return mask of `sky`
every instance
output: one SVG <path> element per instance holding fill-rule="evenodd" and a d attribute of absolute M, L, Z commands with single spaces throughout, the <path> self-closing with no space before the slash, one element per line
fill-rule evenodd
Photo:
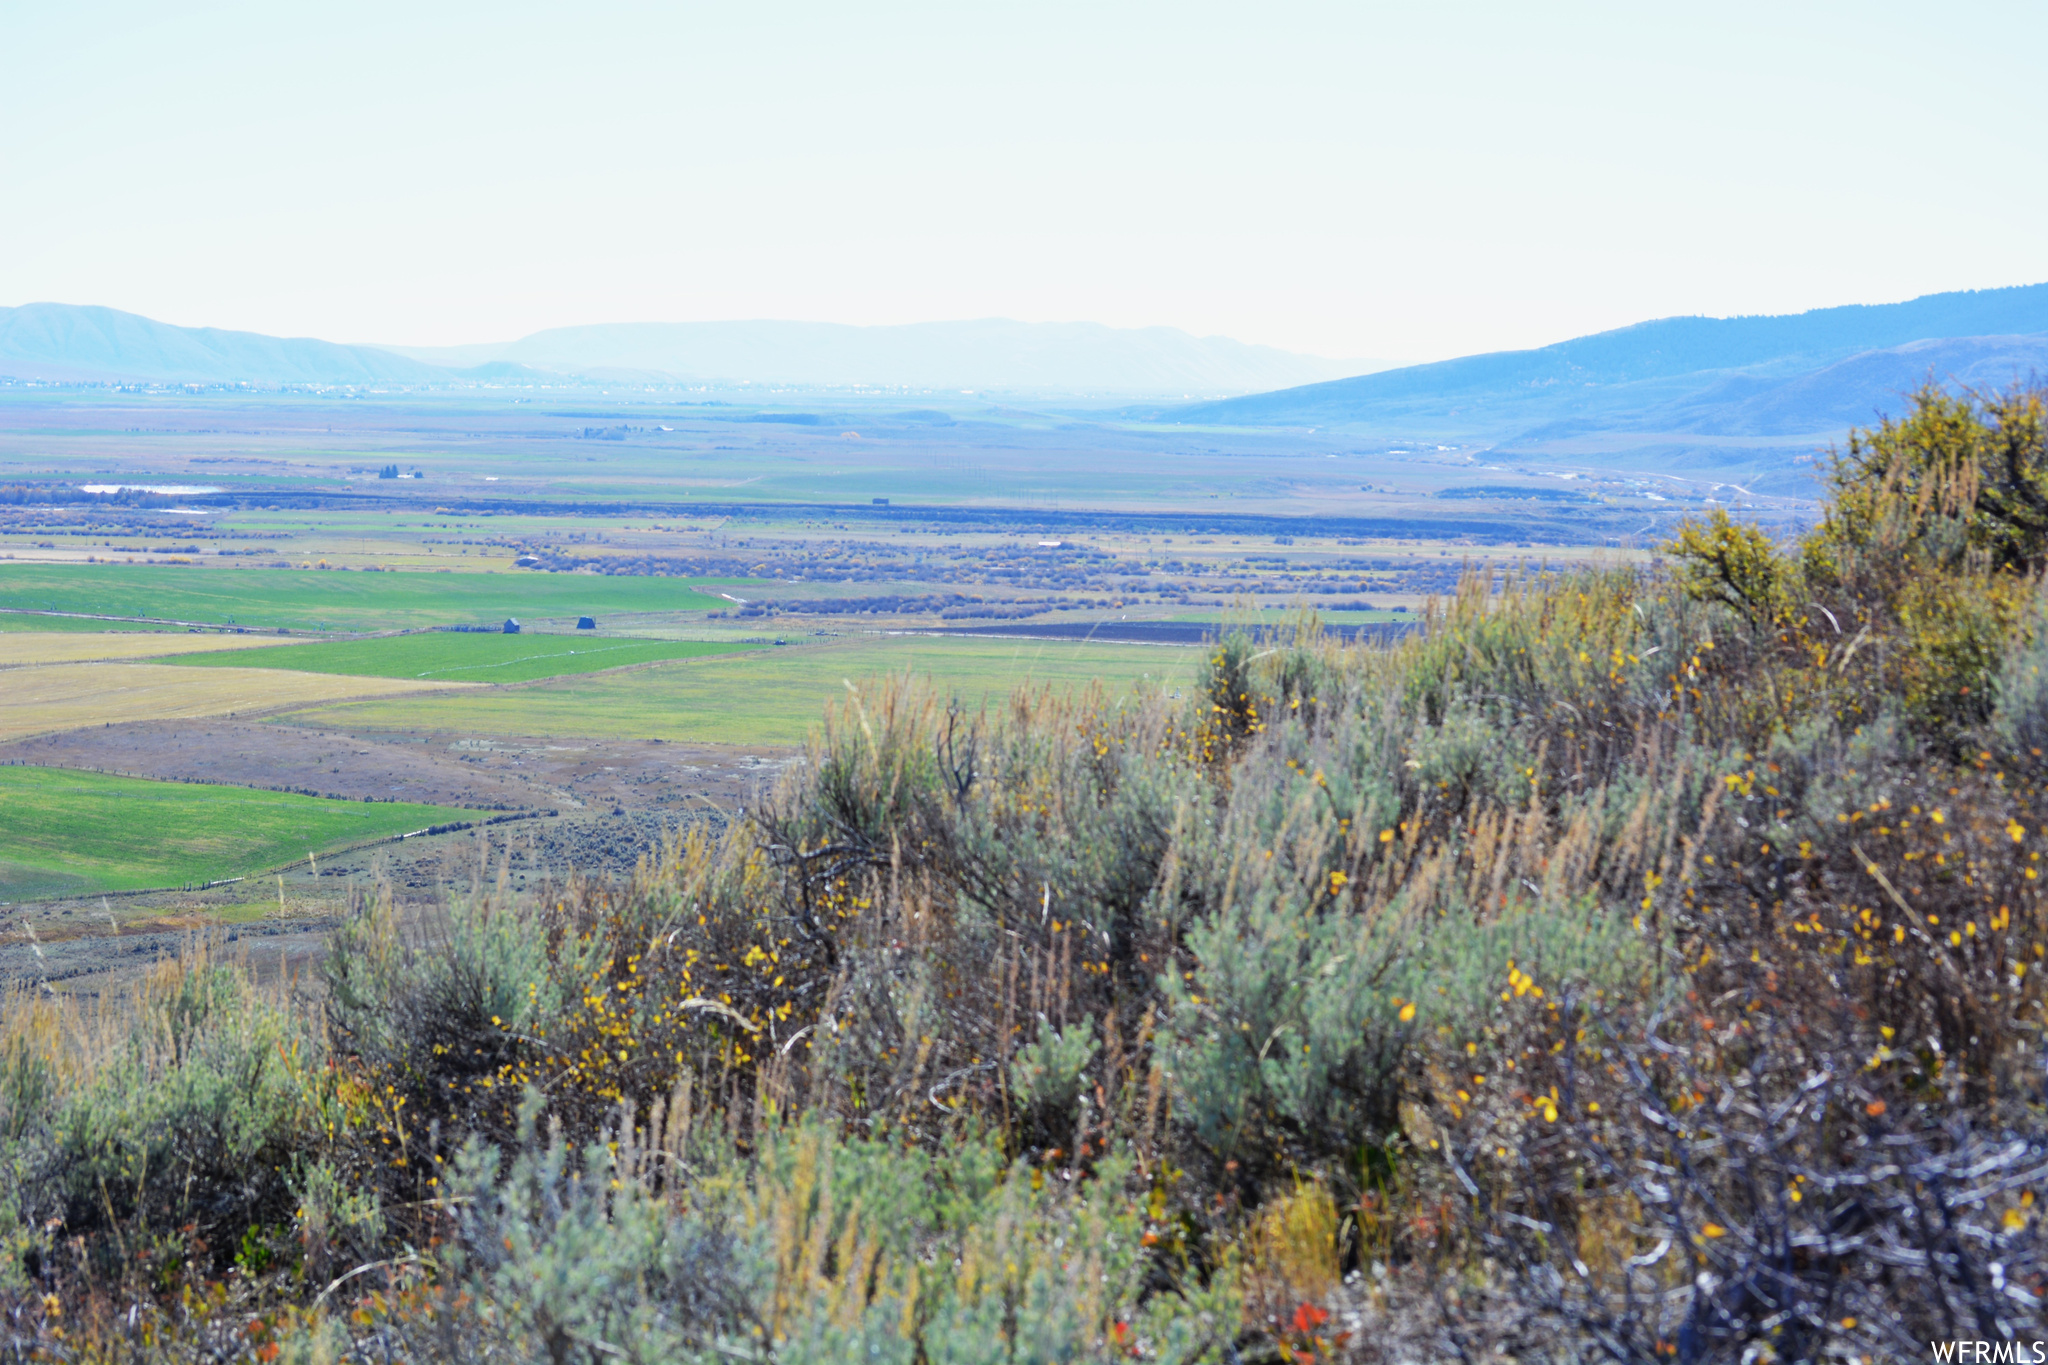
<path fill-rule="evenodd" d="M 1167 326 L 1341 358 L 1411 361 L 1536 345 L 1662 315 L 1768 313 L 2048 280 L 2048 175 L 2043 175 L 2048 4 L 1698 3 L 1074 3 L 518 3 L 215 3 L 0 0 L 0 305 L 42 300 L 109 305 L 175 323 L 418 346 L 508 340 L 546 327 L 601 322 L 782 318 L 872 324 L 983 317 Z"/>

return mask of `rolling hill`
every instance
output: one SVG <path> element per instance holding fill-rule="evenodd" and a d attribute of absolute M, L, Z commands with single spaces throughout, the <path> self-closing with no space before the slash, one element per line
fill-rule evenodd
<path fill-rule="evenodd" d="M 381 350 L 305 338 L 277 338 L 256 333 L 175 326 L 110 308 L 33 302 L 19 307 L 0 308 L 0 374 L 23 380 L 282 385 L 287 384 L 347 385 L 429 382 L 450 377 L 445 371 Z"/>
<path fill-rule="evenodd" d="M 2014 288 L 1937 294 L 1898 304 L 1838 307 L 1787 316 L 1662 319 L 1526 351 L 1485 354 L 1171 410 L 1168 421 L 1220 425 L 1326 427 L 1516 443 L 1601 432 L 1728 437 L 1825 436 L 1899 406 L 1898 395 L 1928 378 L 1968 385 L 1999 385 L 2048 367 L 2048 283 Z"/>

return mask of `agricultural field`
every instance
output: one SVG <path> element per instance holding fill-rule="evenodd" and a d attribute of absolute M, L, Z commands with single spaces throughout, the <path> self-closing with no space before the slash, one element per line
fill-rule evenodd
<path fill-rule="evenodd" d="M 45 664 L 152 658 L 174 655 L 186 659 L 199 659 L 218 654 L 240 656 L 228 661 L 246 663 L 249 650 L 287 643 L 274 636 L 230 635 L 198 635 L 164 632 L 151 633 L 17 632 L 8 634 L 0 646 L 0 668 L 15 668 Z"/>
<path fill-rule="evenodd" d="M 925 678 L 971 707 L 998 704 L 1017 687 L 1074 688 L 1096 682 L 1113 691 L 1176 689 L 1193 680 L 1204 652 L 1201 648 L 907 635 L 854 636 L 806 646 L 736 653 L 612 674 L 561 679 L 521 687 L 391 701 L 322 706 L 292 713 L 281 721 L 359 731 L 427 731 L 541 737 L 643 738 L 747 746 L 795 746 L 817 727 L 827 706 L 846 698 L 849 689 L 880 676 L 906 674 Z"/>
<path fill-rule="evenodd" d="M 447 807 L 385 802 L 349 802 L 234 787 L 151 781 L 51 768 L 0 766 L 0 903 L 208 882 L 249 874 L 350 844 L 473 817 L 473 813 Z"/>
<path fill-rule="evenodd" d="M 1204 626 L 1289 620 L 1307 608 L 1338 627 L 1395 623 L 1468 570 L 1564 567 L 1606 550 L 1434 495 L 1466 474 L 1463 452 L 1381 456 L 1343 446 L 1239 449 L 1234 438 L 1132 432 L 1107 419 L 983 410 L 866 409 L 826 433 L 783 413 L 632 403 L 613 421 L 482 401 L 111 398 L 46 404 L 0 395 L 0 479 L 177 485 L 177 499 L 0 503 L 0 738 L 7 760 L 432 804 L 559 807 L 541 848 L 604 850 L 603 867 L 631 868 L 634 839 L 679 813 L 733 808 L 782 771 L 848 686 L 912 672 L 971 706 L 998 705 L 1017 687 L 1182 689 L 1198 672 Z M 499 624 L 511 616 L 525 627 L 518 636 L 433 629 Z M 1113 626 L 1149 645 L 1090 638 Z"/>
<path fill-rule="evenodd" d="M 490 624 L 508 617 L 574 621 L 578 616 L 620 611 L 699 611 L 728 604 L 672 579 L 535 574 L 510 568 L 509 555 L 503 573 L 377 573 L 188 565 L 66 564 L 0 564 L 0 609 L 59 611 L 265 629 L 364 631 L 451 624 Z"/>
<path fill-rule="evenodd" d="M 711 656 L 756 647 L 733 643 L 564 636 L 452 633 L 427 633 L 292 645 L 258 659 L 199 654 L 171 656 L 164 663 L 188 666 L 264 667 L 333 675 L 504 684 L 639 665 Z"/>
<path fill-rule="evenodd" d="M 998 705 L 1018 687 L 1184 689 L 1198 673 L 1208 627 L 1288 623 L 1311 611 L 1333 628 L 1400 626 L 1471 571 L 1506 576 L 1641 559 L 1642 492 L 1627 478 L 1589 484 L 1582 503 L 1509 507 L 1449 492 L 1468 482 L 1543 484 L 1552 473 L 1484 471 L 1464 449 L 1361 446 L 1350 438 L 1174 431 L 1099 412 L 998 410 L 976 399 L 910 409 L 889 398 L 805 411 L 585 395 L 572 411 L 482 397 L 72 395 L 49 401 L 0 392 L 0 477 L 35 493 L 0 505 L 0 741 L 7 761 L 435 804 L 559 807 L 539 845 L 618 872 L 663 819 L 742 805 L 783 770 L 848 686 L 911 672 L 971 706 Z M 172 488 L 151 499 L 86 497 L 85 482 Z M 513 616 L 519 636 L 434 628 L 496 625 Z M 99 915 L 96 899 L 48 913 Z M 421 873 L 410 892 L 435 895 L 436 878 Z"/>
<path fill-rule="evenodd" d="M 6 687 L 0 690 L 0 739 L 145 720 L 158 721 L 244 714 L 309 703 L 467 687 L 461 682 L 359 678 L 269 669 L 230 667 L 188 667 L 126 662 L 49 664 L 6 671 Z"/>
<path fill-rule="evenodd" d="M 94 616 L 71 616 L 14 610 L 0 610 L 0 635 L 64 633 L 172 634 L 174 628 L 153 622 L 106 619 Z M 183 635 L 183 628 L 175 628 L 176 633 Z"/>
<path fill-rule="evenodd" d="M 1021 509 L 1043 514 L 1076 509 L 1200 517 L 1228 511 L 1289 518 L 1373 518 L 1416 525 L 1387 533 L 1447 540 L 1466 532 L 1582 544 L 1585 526 L 1604 534 L 1712 497 L 1734 471 L 1564 467 L 1534 454 L 1499 462 L 1483 447 L 1372 438 L 1338 431 L 1255 431 L 1173 426 L 1085 403 L 994 404 L 981 397 L 925 395 L 907 410 L 901 397 L 810 394 L 704 403 L 698 394 L 584 393 L 565 411 L 501 395 L 361 395 L 345 405 L 290 395 L 6 396 L 0 412 L 0 465 L 63 477 L 124 473 L 225 490 L 289 534 L 305 491 L 394 504 L 452 535 L 431 547 L 437 559 L 460 559 L 479 529 L 502 525 L 520 500 L 539 498 L 595 512 L 632 508 L 634 525 L 740 502 L 807 513 L 874 506 Z M 389 519 L 356 519 L 347 540 L 365 554 L 400 545 Z M 161 552 L 169 537 L 125 536 L 111 525 L 94 542 L 99 552 Z M 414 478 L 378 480 L 377 469 L 395 457 Z M 1583 495 L 1564 505 L 1554 500 L 1563 487 Z"/>

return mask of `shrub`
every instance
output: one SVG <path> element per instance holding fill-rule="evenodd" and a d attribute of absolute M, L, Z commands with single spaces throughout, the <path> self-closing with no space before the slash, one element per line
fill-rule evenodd
<path fill-rule="evenodd" d="M 1716 509 L 1705 524 L 1689 523 L 1681 526 L 1672 546 L 1680 561 L 1679 582 L 1692 597 L 1719 603 L 1738 615 L 1753 629 L 1769 630 L 1780 624 L 1793 609 L 1794 569 L 1759 528 L 1735 524 L 1724 509 Z"/>
<path fill-rule="evenodd" d="M 306 1067 L 315 1043 L 302 1018 L 254 986 L 243 971 L 199 956 L 157 966 L 133 999 L 125 1036 L 110 1037 L 26 1136 L 33 1154 L 23 1188 L 36 1192 L 23 1210 L 73 1232 L 126 1228 L 138 1239 L 179 1234 L 194 1252 L 221 1266 L 231 1261 L 249 1228 L 289 1222 L 291 1202 L 287 1176 L 313 1133 L 316 1079 Z"/>
<path fill-rule="evenodd" d="M 1005 1161 L 996 1145 L 969 1132 L 946 1160 L 888 1141 L 840 1141 L 814 1123 L 766 1129 L 751 1161 L 721 1142 L 668 1126 L 675 1110 L 658 1108 L 642 1128 L 629 1107 L 581 1158 L 534 1127 L 539 1097 L 529 1095 L 513 1153 L 471 1143 L 451 1166 L 450 1195 L 459 1211 L 430 1278 L 393 1272 L 355 1286 L 348 1326 L 333 1319 L 296 1322 L 297 1348 L 351 1358 L 696 1360 L 771 1353 L 784 1360 L 1106 1361 L 1142 1352 L 1175 1360 L 1198 1354 L 1233 1331 L 1242 1309 L 1230 1284 L 1159 1283 L 1146 1249 L 1146 1205 L 1128 1194 L 1130 1162 L 1111 1156 L 1088 1181 Z"/>
<path fill-rule="evenodd" d="M 0 1321 L 15 1353 L 195 1360 L 287 1348 L 306 1358 L 965 1360 L 1900 1358 L 1935 1336 L 2024 1339 L 2043 1330 L 2041 1025 L 2048 967 L 2042 697 L 2040 392 L 1921 397 L 1909 416 L 1852 438 L 1821 526 L 1787 544 L 1723 518 L 1681 532 L 1670 566 L 1464 582 L 1391 646 L 1343 647 L 1305 618 L 1278 635 L 1228 634 L 1195 697 L 1031 693 L 973 712 L 906 678 L 851 690 L 771 797 L 726 831 L 671 839 L 627 880 L 573 880 L 528 898 L 481 886 L 440 921 L 401 927 L 388 902 L 363 907 L 335 941 L 321 1014 L 195 959 L 104 1014 L 17 996 L 0 1022 L 0 1136 L 12 1182 L 1 1194 L 19 1264 Z"/>
<path fill-rule="evenodd" d="M 2037 590 L 2026 606 L 2014 639 L 2009 643 L 1999 667 L 1985 739 L 1998 751 L 2023 763 L 2030 758 L 2038 764 L 2048 747 L 2048 670 L 2048 597 Z"/>

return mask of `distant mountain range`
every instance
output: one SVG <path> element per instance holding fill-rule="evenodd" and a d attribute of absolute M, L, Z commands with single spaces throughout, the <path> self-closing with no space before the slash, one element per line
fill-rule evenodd
<path fill-rule="evenodd" d="M 45 304 L 0 309 L 0 375 L 24 379 L 413 387 L 498 382 L 601 383 L 651 381 L 725 388 L 857 386 L 1129 400 L 1125 416 L 1193 426 L 1307 428 L 1391 453 L 1404 442 L 1443 442 L 1499 468 L 1578 466 L 1702 475 L 1790 493 L 1810 492 L 1811 453 L 1853 426 L 1904 408 L 1903 395 L 1930 377 L 1949 386 L 1994 387 L 2048 371 L 2048 283 L 2003 289 L 1937 294 L 1898 304 L 1838 307 L 1785 316 L 1663 319 L 1541 347 L 1360 374 L 1366 363 L 1333 361 L 1172 330 L 986 320 L 875 327 L 793 322 L 644 323 L 550 329 L 510 343 L 446 348 L 394 348 L 178 327 L 106 308 Z M 1216 401 L 1179 403 L 1183 394 L 1244 394 Z"/>
<path fill-rule="evenodd" d="M 1711 463 L 1750 462 L 1796 438 L 1825 439 L 1904 406 L 1902 395 L 1929 379 L 1952 386 L 2000 387 L 2048 370 L 2048 284 L 1937 294 L 1898 304 L 1838 307 L 1785 316 L 1663 319 L 1525 351 L 1484 354 L 1164 411 L 1162 419 L 1181 424 L 1308 427 L 1395 438 L 1478 441 L 1504 453 L 1600 456 L 1605 464 L 1631 446 L 1658 460 L 1685 455 Z"/>
<path fill-rule="evenodd" d="M 448 374 L 389 351 L 303 338 L 283 339 L 254 333 L 174 326 L 105 307 L 36 303 L 0 310 L 0 376 L 57 381 L 126 381 L 163 383 L 348 384 L 427 382 Z"/>
<path fill-rule="evenodd" d="M 549 329 L 510 343 L 442 348 L 390 347 L 396 353 L 437 365 L 515 364 L 535 370 L 624 380 L 662 379 L 715 384 L 869 386 L 1085 394 L 1248 393 L 1378 369 L 1374 362 L 1336 361 L 1162 327 L 1123 330 L 1093 323 L 1031 323 L 990 319 L 867 327 L 790 321 L 607 324 Z"/>
<path fill-rule="evenodd" d="M 0 310 L 0 374 L 20 379 L 257 385 L 430 385 L 485 380 L 668 382 L 717 386 L 853 386 L 1078 395 L 1175 397 L 1253 392 L 1356 373 L 1372 363 L 1335 361 L 1164 328 L 1120 329 L 1089 323 L 1040 324 L 995 320 L 870 327 L 794 322 L 646 323 L 552 329 L 510 343 L 444 348 L 379 347 L 171 325 L 108 308 L 38 303 Z"/>

